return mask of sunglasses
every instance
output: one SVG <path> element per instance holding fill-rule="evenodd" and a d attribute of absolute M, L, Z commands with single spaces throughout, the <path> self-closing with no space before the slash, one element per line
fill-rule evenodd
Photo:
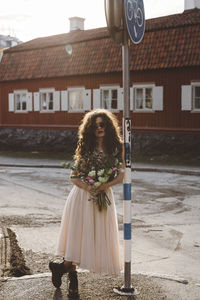
<path fill-rule="evenodd" d="M 99 128 L 103 128 L 102 129 L 106 127 L 105 123 L 103 122 L 101 122 L 97 124 L 94 124 L 94 128 L 95 130 Z"/>

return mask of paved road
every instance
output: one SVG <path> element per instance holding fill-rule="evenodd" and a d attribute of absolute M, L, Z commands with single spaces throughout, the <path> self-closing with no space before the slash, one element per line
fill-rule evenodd
<path fill-rule="evenodd" d="M 196 285 L 200 283 L 200 238 L 198 233 L 200 229 L 200 193 L 199 176 L 165 172 L 145 172 L 141 171 L 132 171 L 132 197 L 133 201 L 132 210 L 133 235 L 132 250 L 132 272 L 152 274 L 160 276 L 166 274 L 172 278 L 176 277 L 186 279 L 192 284 Z M 45 253 L 52 256 L 55 250 L 60 220 L 66 197 L 71 188 L 71 184 L 68 179 L 69 172 L 63 169 L 49 168 L 17 167 L 10 167 L 0 166 L 0 221 L 16 232 L 19 243 L 26 253 L 34 254 Z M 121 253 L 123 258 L 122 205 L 122 184 L 114 187 L 120 232 Z"/>

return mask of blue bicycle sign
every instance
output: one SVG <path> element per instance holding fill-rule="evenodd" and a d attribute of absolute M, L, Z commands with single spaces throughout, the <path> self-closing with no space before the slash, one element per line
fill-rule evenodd
<path fill-rule="evenodd" d="M 144 9 L 143 0 L 125 0 L 124 3 L 125 15 L 127 26 L 127 30 L 128 28 L 129 35 L 133 43 L 137 44 L 140 43 L 144 35 L 145 27 L 145 16 Z"/>

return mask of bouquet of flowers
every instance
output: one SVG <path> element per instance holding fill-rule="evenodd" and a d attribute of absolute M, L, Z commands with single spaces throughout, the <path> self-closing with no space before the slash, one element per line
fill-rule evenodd
<path fill-rule="evenodd" d="M 72 169 L 74 175 L 70 176 L 73 178 L 79 178 L 86 183 L 92 187 L 92 192 L 89 200 L 94 201 L 97 205 L 100 212 L 103 209 L 107 209 L 107 206 L 111 204 L 111 203 L 106 193 L 106 191 L 102 191 L 98 192 L 97 189 L 103 184 L 111 181 L 116 178 L 119 173 L 122 164 L 119 160 L 114 154 L 107 157 L 101 152 L 94 151 L 94 153 L 90 155 L 86 155 L 75 162 L 73 166 L 69 163 L 62 163 L 63 167 Z"/>

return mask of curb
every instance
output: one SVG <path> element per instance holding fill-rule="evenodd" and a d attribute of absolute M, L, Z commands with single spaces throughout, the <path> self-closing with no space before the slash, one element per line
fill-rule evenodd
<path fill-rule="evenodd" d="M 186 279 L 181 278 L 174 276 L 166 274 L 160 274 L 148 273 L 138 272 L 134 273 L 133 271 L 132 275 L 141 275 L 153 278 L 157 278 L 167 280 L 172 281 L 186 285 L 190 282 Z M 53 275 L 49 272 L 45 272 L 47 273 L 41 273 L 30 275 L 26 275 L 19 277 L 6 277 L 0 278 L 0 282 L 16 281 L 21 280 L 28 280 L 42 278 L 47 278 L 52 276 Z M 85 270 L 78 270 L 79 273 L 89 273 L 89 271 Z M 198 283 L 193 283 L 194 285 L 199 286 L 200 286 L 200 284 Z"/>
<path fill-rule="evenodd" d="M 160 169 L 162 168 L 148 167 L 132 167 L 131 170 L 132 172 L 136 171 L 141 172 L 150 172 L 167 173 L 185 175 L 196 176 L 200 176 L 200 169 L 199 171 L 189 170 L 179 169 L 181 170 L 175 169 L 170 169 L 166 168 Z M 36 164 L 0 164 L 0 167 L 13 167 L 36 168 L 49 168 L 60 169 L 64 169 L 62 166 L 58 165 L 54 165 Z"/>
<path fill-rule="evenodd" d="M 60 168 L 58 169 L 62 168 L 63 170 L 63 167 L 58 165 L 42 165 L 44 164 L 39 165 L 33 164 L 35 165 L 29 164 L 0 164 L 0 167 L 20 167 L 35 168 Z"/>
<path fill-rule="evenodd" d="M 175 170 L 171 169 L 167 169 L 153 168 L 139 168 L 135 167 L 137 168 L 133 168 L 130 170 L 135 171 L 151 172 L 168 173 L 174 174 L 187 175 L 196 176 L 200 176 L 200 171 L 181 170 L 173 169 Z"/>

